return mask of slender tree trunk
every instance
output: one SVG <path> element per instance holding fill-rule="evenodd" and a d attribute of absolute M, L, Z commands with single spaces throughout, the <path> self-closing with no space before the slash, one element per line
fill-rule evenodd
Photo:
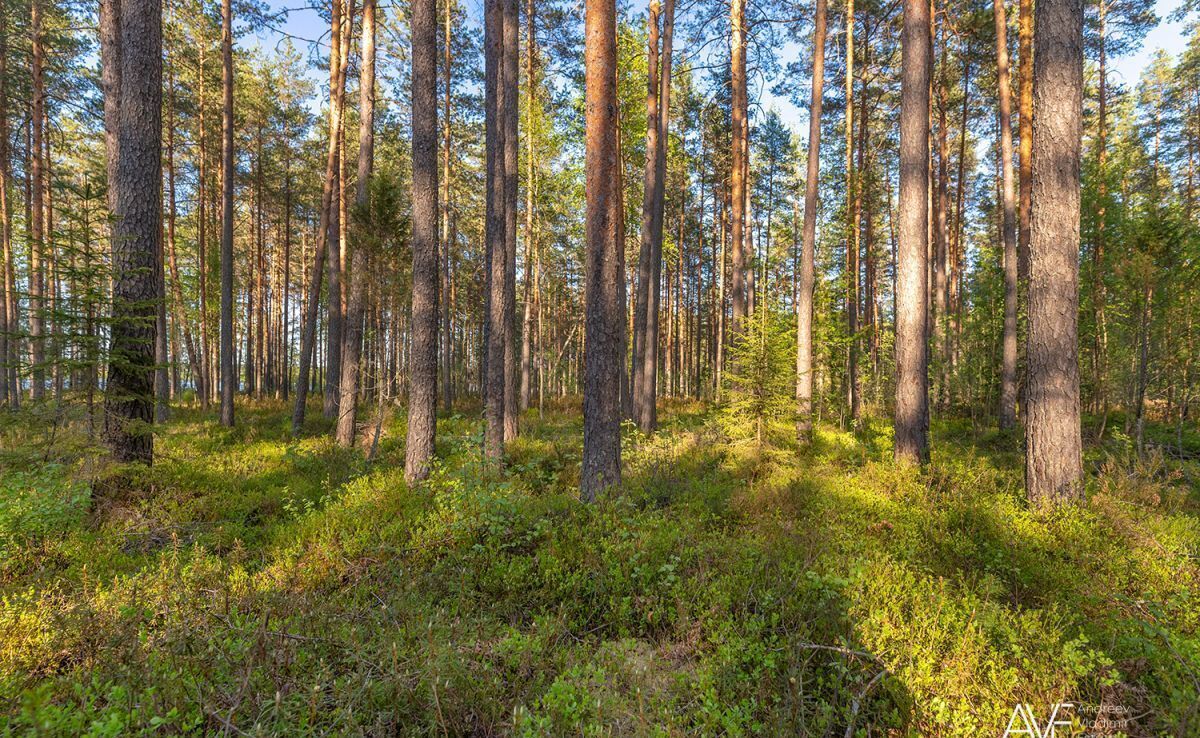
<path fill-rule="evenodd" d="M 504 359 L 506 334 L 504 314 L 506 250 L 506 184 L 504 141 L 506 132 L 505 97 L 503 93 L 505 70 L 505 0 L 488 0 L 485 9 L 485 128 L 486 177 L 485 192 L 486 201 L 485 226 L 485 311 L 482 374 L 486 426 L 484 442 L 486 456 L 496 468 L 502 463 L 504 445 L 505 393 Z"/>
<path fill-rule="evenodd" d="M 1007 39 L 1007 21 L 1004 0 L 993 0 L 993 5 L 997 50 L 1000 147 L 1002 186 L 1002 230 L 1004 286 L 1004 323 L 1002 357 L 1002 373 L 999 414 L 999 427 L 1004 430 L 1013 428 L 1016 423 L 1018 342 L 1017 335 L 1018 307 L 1018 278 L 1015 201 L 1011 120 L 1011 88 Z"/>
<path fill-rule="evenodd" d="M 301 330 L 301 343 L 292 422 L 292 434 L 298 434 L 304 423 L 317 335 L 318 312 L 322 279 L 325 269 L 325 261 L 329 251 L 327 242 L 331 230 L 330 225 L 335 205 L 333 201 L 337 173 L 338 151 L 338 132 L 344 107 L 345 80 L 348 56 L 331 50 L 330 65 L 337 69 L 337 79 L 333 81 L 330 105 L 330 121 L 326 157 L 326 165 L 314 254 L 314 264 L 308 284 L 304 319 Z"/>
<path fill-rule="evenodd" d="M 1026 420 L 1026 481 L 1029 500 L 1040 503 L 1053 503 L 1077 497 L 1082 493 L 1082 463 L 1077 332 L 1081 122 L 1082 108 L 1083 9 L 1081 0 L 1040 0 L 1036 7 L 1035 68 L 1033 147 L 1033 208 L 1031 214 L 1027 407 Z"/>
<path fill-rule="evenodd" d="M 928 268 L 927 264 L 929 163 L 929 116 L 930 23 L 929 4 L 923 0 L 905 0 L 903 10 L 900 133 L 900 175 L 898 253 L 896 299 L 896 357 L 895 458 L 900 462 L 925 463 L 928 459 Z"/>
<path fill-rule="evenodd" d="M 333 65 L 331 65 L 331 83 L 336 83 L 340 88 L 332 101 L 341 107 L 336 116 L 336 128 L 331 128 L 331 135 L 335 138 L 337 151 L 333 177 L 329 219 L 327 223 L 326 248 L 326 268 L 328 273 L 326 355 L 323 389 L 323 414 L 326 419 L 338 419 L 340 391 L 341 354 L 344 328 L 344 296 L 342 287 L 343 253 L 347 240 L 344 236 L 346 228 L 345 191 L 346 169 L 344 135 L 344 107 L 346 75 L 340 70 L 348 65 L 349 49 L 353 23 L 354 3 L 350 0 L 343 5 L 342 0 L 333 0 L 334 24 L 337 30 L 330 35 L 338 40 L 331 48 L 337 52 L 338 62 L 337 80 L 333 80 Z M 335 123 L 332 109 L 330 123 Z"/>
<path fill-rule="evenodd" d="M 370 271 L 368 244 L 361 222 L 357 229 L 360 235 L 351 254 L 349 294 L 341 355 L 339 414 L 336 429 L 336 440 L 342 447 L 352 447 L 355 441 L 357 425 L 357 407 L 362 374 L 361 365 L 364 320 L 367 307 L 367 288 Z M 369 212 L 374 147 L 375 67 L 375 0 L 363 0 L 360 74 L 359 143 L 355 204 L 356 212 L 361 215 Z M 429 60 L 420 59 L 414 50 L 414 74 L 419 64 L 423 72 L 426 61 L 434 66 L 433 83 L 435 88 L 433 105 L 436 106 L 436 36 L 433 42 L 435 47 Z M 418 18 L 417 8 L 424 12 L 426 4 L 434 4 L 437 0 L 420 0 L 414 6 L 413 22 L 415 31 Z M 436 380 L 437 338 L 431 349 Z M 414 104 L 414 125 L 420 117 L 421 107 Z M 414 239 L 414 255 L 420 242 Z M 412 424 L 409 425 L 410 445 L 411 450 Z M 414 294 L 419 286 L 414 278 Z M 436 9 L 435 19 L 429 22 L 436 28 Z M 434 259 L 436 280 L 436 253 Z M 410 416 L 412 412 L 412 403 L 410 399 Z M 436 204 L 434 217 L 436 229 Z"/>
<path fill-rule="evenodd" d="M 527 174 L 526 189 L 523 297 L 523 304 L 520 388 L 520 408 L 522 412 L 529 407 L 532 383 L 533 324 L 532 291 L 535 275 L 531 268 L 533 253 L 536 247 L 534 243 L 534 229 L 535 157 L 533 115 L 535 98 L 534 71 L 536 42 L 535 5 L 533 0 L 526 0 L 526 114 Z"/>
<path fill-rule="evenodd" d="M 848 339 L 847 343 L 846 392 L 847 408 L 852 419 L 857 419 L 859 414 L 857 344 L 859 306 L 858 301 L 858 266 L 859 246 L 858 237 L 860 204 L 857 179 L 854 163 L 854 46 L 855 6 L 854 0 L 847 0 L 846 20 L 845 127 L 846 213 L 847 217 L 845 267 L 845 303 Z"/>
<path fill-rule="evenodd" d="M 648 10 L 648 39 L 646 151 L 637 278 L 635 288 L 633 322 L 631 334 L 632 346 L 632 362 L 630 374 L 631 392 L 635 419 L 642 425 L 644 395 L 642 387 L 645 375 L 646 331 L 649 320 L 649 305 L 653 267 L 653 224 L 660 127 L 658 122 L 659 112 L 659 79 L 660 1 L 651 0 Z"/>
<path fill-rule="evenodd" d="M 8 107 L 8 12 L 0 12 L 0 403 L 15 407 L 18 401 L 19 391 L 13 370 L 18 322 L 15 307 L 15 294 L 9 278 L 12 261 L 12 226 L 10 192 L 11 179 L 10 142 L 10 126 Z"/>
<path fill-rule="evenodd" d="M 516 314 L 516 268 L 518 197 L 519 46 L 519 14 L 517 0 L 504 0 L 504 78 L 503 93 L 504 156 L 505 246 L 503 320 L 504 328 L 503 360 L 504 364 L 504 418 L 503 435 L 505 444 L 515 439 L 519 431 L 519 374 Z"/>
<path fill-rule="evenodd" d="M 1034 51 L 1034 0 L 1019 0 L 1018 35 L 1018 52 L 1019 60 L 1018 73 L 1019 177 L 1018 222 L 1018 285 L 1027 284 L 1029 279 L 1029 258 L 1032 198 L 1032 142 Z"/>
<path fill-rule="evenodd" d="M 222 85 L 223 89 L 222 144 L 222 199 L 221 272 L 220 358 L 221 366 L 221 424 L 230 428 L 234 423 L 234 394 L 237 382 L 234 365 L 233 272 L 234 165 L 232 31 L 232 19 L 231 0 L 222 0 Z"/>
<path fill-rule="evenodd" d="M 116 154 L 115 179 L 111 181 L 113 209 L 113 275 L 110 357 L 105 405 L 105 439 L 115 461 L 151 463 L 153 458 L 153 394 L 154 388 L 155 302 L 159 295 L 159 281 L 155 275 L 161 268 L 157 255 L 161 229 L 161 152 L 162 60 L 161 7 L 159 0 L 107 0 L 102 39 L 108 42 L 103 52 L 104 65 L 118 65 L 103 75 L 106 93 L 115 94 L 114 107 L 105 109 L 115 113 L 115 120 L 105 120 L 114 136 L 109 154 Z"/>
<path fill-rule="evenodd" d="M 731 230 L 732 268 L 731 286 L 732 294 L 732 331 L 735 335 L 740 332 L 741 323 L 747 314 L 747 298 L 745 280 L 746 165 L 748 137 L 748 106 L 746 84 L 746 39 L 745 0 L 731 0 L 731 13 L 732 157 L 731 186 L 732 208 Z"/>
<path fill-rule="evenodd" d="M 1106 242 L 1107 168 L 1107 0 L 1098 0 L 1099 19 L 1098 40 L 1099 48 L 1098 113 L 1096 142 L 1097 150 L 1097 175 L 1096 235 L 1093 252 L 1092 281 L 1095 333 L 1093 344 L 1093 376 L 1096 410 L 1107 415 L 1108 404 L 1106 382 L 1107 372 L 1106 309 L 1106 290 L 1104 278 L 1104 267 Z"/>
<path fill-rule="evenodd" d="M 37 401 L 43 399 L 45 384 L 45 323 L 46 317 L 45 294 L 45 273 L 43 263 L 45 259 L 45 196 L 43 157 L 44 128 L 46 122 L 44 72 L 44 50 L 42 34 L 42 0 L 32 0 L 30 6 L 31 66 L 31 103 L 30 121 L 32 141 L 28 159 L 31 181 L 29 236 L 29 274 L 28 278 L 29 302 L 31 381 L 30 399 Z"/>
<path fill-rule="evenodd" d="M 615 4 L 613 0 L 587 0 L 585 9 L 586 159 L 586 207 L 585 374 L 583 451 L 580 476 L 581 497 L 586 503 L 621 480 L 620 437 L 621 410 L 619 384 L 612 380 L 622 371 L 623 357 L 620 352 L 624 309 L 620 301 L 621 259 L 618 251 L 619 197 L 616 191 L 620 163 L 617 141 L 616 46 Z"/>
<path fill-rule="evenodd" d="M 452 377 L 455 358 L 451 310 L 452 253 L 456 241 L 451 236 L 453 212 L 451 196 L 452 128 L 451 109 L 453 85 L 452 46 L 452 26 L 457 8 L 457 0 L 447 0 L 444 15 L 443 53 L 444 101 L 442 126 L 443 134 L 443 164 L 441 184 L 443 189 L 443 215 L 441 239 L 442 273 L 442 287 L 440 305 L 442 312 L 441 336 L 442 340 L 442 371 L 441 384 L 443 405 L 447 411 L 452 407 L 454 392 Z"/>
<path fill-rule="evenodd" d="M 796 364 L 797 436 L 802 447 L 810 442 L 812 435 L 813 357 L 813 304 L 815 280 L 815 237 L 818 203 L 820 148 L 827 4 L 826 0 L 817 0 L 815 14 L 814 47 L 809 132 L 805 185 L 803 231 L 801 243 L 799 282 L 797 290 L 797 349 Z"/>

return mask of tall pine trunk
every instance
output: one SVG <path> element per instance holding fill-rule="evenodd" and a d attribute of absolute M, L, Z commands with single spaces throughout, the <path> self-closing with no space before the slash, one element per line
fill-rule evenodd
<path fill-rule="evenodd" d="M 234 425 L 234 397 L 237 381 L 234 365 L 233 272 L 234 166 L 232 28 L 231 0 L 222 0 L 222 78 L 223 100 L 222 129 L 222 221 L 220 263 L 220 285 L 221 289 L 220 326 L 221 424 L 228 427 Z"/>
<path fill-rule="evenodd" d="M 1003 0 L 993 0 L 997 55 L 1001 172 L 1002 228 L 1004 288 L 1004 323 L 1002 345 L 1002 370 L 999 415 L 999 428 L 1012 429 L 1016 423 L 1018 343 L 1017 334 L 1018 308 L 1018 276 L 1016 230 L 1016 216 L 1011 119 L 1011 90 L 1007 36 L 1007 17 Z"/>
<path fill-rule="evenodd" d="M 102 39 L 108 42 L 103 54 L 105 88 L 106 98 L 106 121 L 114 137 L 107 153 L 117 159 L 109 164 L 116 177 L 111 181 L 113 269 L 109 364 L 105 403 L 105 439 L 115 461 L 152 463 L 153 455 L 153 403 L 156 323 L 155 310 L 160 287 L 155 275 L 161 227 L 161 166 L 162 53 L 161 6 L 158 0 L 107 0 Z M 107 113 L 115 112 L 115 120 L 107 120 Z"/>
<path fill-rule="evenodd" d="M 335 438 L 342 447 L 352 447 L 355 441 L 357 422 L 357 408 L 362 372 L 361 362 L 364 318 L 367 306 L 367 288 L 370 272 L 369 239 L 362 233 L 354 246 L 351 256 L 350 282 L 341 356 L 339 412 Z M 355 205 L 356 214 L 369 220 L 370 193 L 374 148 L 375 66 L 375 0 L 364 0 L 361 33 L 359 143 Z M 421 5 L 437 0 L 420 0 Z M 436 69 L 436 48 L 433 63 Z M 414 107 L 414 112 L 420 112 L 420 107 Z M 358 226 L 360 234 L 363 226 L 361 222 Z M 436 363 L 436 343 L 433 352 Z"/>
<path fill-rule="evenodd" d="M 412 102 L 413 106 L 412 149 L 413 174 L 412 189 L 413 218 L 412 340 L 406 449 L 405 478 L 409 483 L 426 478 L 429 472 L 429 461 L 433 454 L 436 429 L 438 341 L 438 226 L 437 197 L 438 189 L 436 0 L 414 0 L 412 7 Z"/>
<path fill-rule="evenodd" d="M 1034 65 L 1032 207 L 1031 211 L 1026 439 L 1026 490 L 1031 501 L 1047 504 L 1078 497 L 1082 490 L 1082 460 L 1077 339 L 1081 121 L 1082 117 L 1083 10 L 1081 0 L 1039 0 L 1037 5 Z"/>
<path fill-rule="evenodd" d="M 896 386 L 894 455 L 899 462 L 924 463 L 929 459 L 928 436 L 928 322 L 929 276 L 928 265 L 929 213 L 929 132 L 930 8 L 926 0 L 905 0 L 903 10 L 900 134 L 900 171 L 896 303 Z"/>
<path fill-rule="evenodd" d="M 798 441 L 803 445 L 811 441 L 812 433 L 813 362 L 813 304 L 815 280 L 815 236 L 818 202 L 821 124 L 823 95 L 827 0 L 816 0 L 815 27 L 813 39 L 813 63 L 809 129 L 804 202 L 804 209 L 796 315 L 797 325 L 796 388 Z"/>
<path fill-rule="evenodd" d="M 586 243 L 584 420 L 583 451 L 580 474 L 580 498 L 589 502 L 608 487 L 621 483 L 620 434 L 621 415 L 619 377 L 624 361 L 621 351 L 624 316 L 619 283 L 623 281 L 619 249 L 620 199 L 618 191 L 620 159 L 617 143 L 616 32 L 614 0 L 587 0 L 585 10 Z"/>

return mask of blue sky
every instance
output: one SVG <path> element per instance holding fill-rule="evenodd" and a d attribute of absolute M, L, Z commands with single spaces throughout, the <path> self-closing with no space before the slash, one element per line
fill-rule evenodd
<path fill-rule="evenodd" d="M 1186 22 L 1168 22 L 1167 17 L 1179 6 L 1181 0 L 1158 0 L 1156 7 L 1161 23 L 1149 33 L 1140 49 L 1135 53 L 1115 60 L 1112 64 L 1112 82 L 1131 86 L 1136 83 L 1141 73 L 1160 48 L 1175 56 L 1186 46 Z M 311 40 L 325 37 L 329 28 L 315 11 L 308 8 L 299 0 L 268 0 L 267 5 L 273 9 L 300 8 L 291 12 L 280 29 L 301 38 Z M 799 131 L 808 124 L 805 113 L 785 99 L 771 95 L 769 91 L 763 91 L 762 107 L 777 109 L 787 124 Z M 266 47 L 273 47 L 283 37 L 265 30 L 256 41 Z M 480 18 L 482 13 L 482 0 L 464 0 L 469 14 L 474 19 Z M 785 64 L 799 50 L 795 44 L 790 44 L 781 51 Z M 645 0 L 633 0 L 633 7 L 638 8 L 645 6 Z M 314 79 L 320 81 L 325 76 L 313 70 Z M 243 39 L 243 43 L 255 44 L 253 39 Z"/>

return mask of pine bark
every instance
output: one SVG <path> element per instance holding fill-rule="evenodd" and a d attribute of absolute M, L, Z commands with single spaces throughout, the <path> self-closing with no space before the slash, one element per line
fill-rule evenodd
<path fill-rule="evenodd" d="M 580 476 L 580 498 L 588 503 L 609 487 L 621 483 L 620 436 L 621 405 L 619 383 L 613 380 L 622 372 L 623 357 L 621 351 L 624 316 L 619 284 L 622 279 L 618 227 L 620 221 L 618 183 L 619 161 L 617 141 L 616 47 L 615 0 L 587 0 L 585 10 L 586 243 L 584 420 L 583 449 Z"/>
<path fill-rule="evenodd" d="M 45 216 L 43 146 L 46 121 L 44 71 L 45 66 L 42 30 L 42 0 L 31 0 L 30 8 L 31 60 L 30 64 L 31 82 L 31 150 L 28 157 L 31 181 L 29 239 L 29 273 L 28 277 L 30 334 L 29 341 L 31 372 L 30 398 L 35 402 L 44 398 L 45 380 L 45 325 L 46 317 L 45 294 Z"/>
<path fill-rule="evenodd" d="M 362 374 L 363 328 L 367 304 L 367 289 L 370 271 L 367 237 L 360 237 L 351 254 L 350 282 L 341 356 L 339 412 L 335 439 L 342 447 L 352 447 L 355 441 L 357 425 L 357 408 Z M 376 0 L 364 0 L 362 8 L 360 70 L 359 138 L 355 211 L 361 216 L 369 211 L 369 202 L 374 150 L 375 68 Z M 420 0 L 414 7 L 413 25 L 415 30 L 417 18 L 416 7 L 437 0 Z M 422 112 L 421 107 L 414 105 L 414 126 Z M 436 48 L 432 62 L 436 68 Z M 437 352 L 435 344 L 433 351 L 435 364 Z M 414 48 L 414 65 L 418 62 Z M 414 254 L 418 244 L 414 240 Z"/>
<path fill-rule="evenodd" d="M 806 168 L 803 225 L 797 293 L 797 348 L 796 365 L 797 437 L 802 446 L 810 442 L 812 434 L 813 360 L 813 304 L 815 280 L 815 237 L 818 203 L 821 125 L 823 95 L 827 0 L 816 0 L 815 27 L 813 39 L 813 64 L 810 106 L 809 137 Z"/>
<path fill-rule="evenodd" d="M 221 303 L 220 308 L 220 356 L 221 398 L 220 419 L 223 426 L 231 427 L 234 423 L 234 394 L 238 380 L 234 365 L 233 272 L 234 164 L 232 30 L 232 17 L 231 0 L 222 0 L 222 80 L 223 102 L 222 127 L 222 220 L 220 266 Z"/>
<path fill-rule="evenodd" d="M 1002 370 L 999 414 L 999 428 L 1012 429 L 1016 423 L 1018 342 L 1017 337 L 1018 305 L 1018 280 L 1015 191 L 1013 165 L 1013 148 L 1011 124 L 1011 88 L 1007 39 L 1007 17 L 1003 0 L 993 0 L 993 6 L 997 51 L 999 125 L 1000 137 L 1002 218 L 1001 227 L 1003 247 L 1004 299 L 1004 323 L 1002 343 Z"/>
<path fill-rule="evenodd" d="M 415 0 L 412 5 L 412 101 L 414 114 L 412 131 L 413 275 L 411 316 L 412 330 L 405 478 L 410 483 L 423 479 L 429 474 L 429 462 L 433 455 L 436 426 L 438 343 L 438 208 L 437 75 L 436 0 Z"/>
<path fill-rule="evenodd" d="M 745 0 L 731 0 L 731 66 L 732 112 L 731 196 L 732 200 L 731 230 L 732 272 L 730 285 L 732 296 L 731 332 L 736 336 L 740 331 L 741 323 L 747 314 L 747 294 L 745 282 L 746 250 L 746 166 L 748 138 L 748 110 L 746 68 L 746 9 Z"/>
<path fill-rule="evenodd" d="M 1032 207 L 1030 223 L 1030 253 L 1027 406 L 1026 421 L 1026 481 L 1028 498 L 1035 503 L 1054 503 L 1079 497 L 1082 492 L 1082 451 L 1077 343 L 1080 162 L 1082 107 L 1083 10 L 1081 0 L 1040 0 L 1037 5 L 1034 63 Z"/>
<path fill-rule="evenodd" d="M 110 166 L 116 177 L 110 182 L 112 209 L 112 261 L 113 269 L 109 367 L 105 403 L 105 440 L 115 461 L 151 463 L 153 459 L 154 350 L 156 329 L 155 308 L 159 290 L 155 274 L 161 226 L 161 165 L 162 54 L 161 7 L 159 0 L 110 0 L 106 5 L 102 39 L 108 42 L 103 52 L 105 71 L 105 92 L 116 97 L 106 101 L 106 112 L 116 112 L 111 131 L 113 138 L 108 154 L 117 156 Z"/>
<path fill-rule="evenodd" d="M 928 197 L 929 187 L 929 130 L 930 8 L 926 0 L 905 0 L 903 13 L 900 132 L 900 172 L 896 304 L 896 385 L 894 454 L 898 462 L 925 463 L 928 459 L 928 307 L 929 292 L 928 249 L 929 227 Z"/>

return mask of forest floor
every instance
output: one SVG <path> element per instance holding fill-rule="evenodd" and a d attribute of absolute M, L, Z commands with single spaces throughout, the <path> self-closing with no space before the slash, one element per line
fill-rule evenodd
<path fill-rule="evenodd" d="M 228 431 L 197 411 L 177 410 L 158 436 L 155 466 L 139 480 L 140 493 L 92 500 L 89 481 L 102 467 L 100 451 L 78 430 L 52 432 L 29 412 L 0 426 L 0 735 L 604 735 L 999 736 L 1021 702 L 1044 728 L 1055 703 L 1073 703 L 1057 713 L 1093 735 L 1200 736 L 1200 434 L 1184 436 L 1184 462 L 1156 452 L 1137 462 L 1121 438 L 1087 448 L 1089 502 L 1054 512 L 1031 510 L 1023 500 L 1019 439 L 958 421 L 935 425 L 934 463 L 921 475 L 892 467 L 888 422 L 871 419 L 856 434 L 823 425 L 811 450 L 766 450 L 727 441 L 714 414 L 697 405 L 669 404 L 657 435 L 625 434 L 626 485 L 590 507 L 576 501 L 581 417 L 565 407 L 527 415 L 504 479 L 489 478 L 478 455 L 482 426 L 473 412 L 439 420 L 438 465 L 429 483 L 410 490 L 403 481 L 403 418 L 387 421 L 375 463 L 333 446 L 319 417 L 294 441 L 282 404 L 240 405 L 238 427 Z"/>

